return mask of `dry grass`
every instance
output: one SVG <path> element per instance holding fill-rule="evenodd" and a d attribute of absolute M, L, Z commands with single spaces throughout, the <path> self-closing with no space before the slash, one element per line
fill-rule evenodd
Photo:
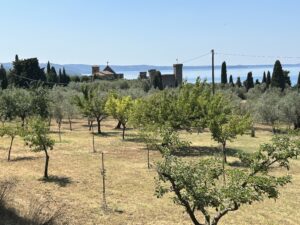
<path fill-rule="evenodd" d="M 128 132 L 126 141 L 121 141 L 121 131 L 112 130 L 116 122 L 109 120 L 104 122 L 103 129 L 106 135 L 95 137 L 97 153 L 92 153 L 92 139 L 84 120 L 74 122 L 74 131 L 68 131 L 68 124 L 63 125 L 62 143 L 56 143 L 54 150 L 50 152 L 49 174 L 52 182 L 44 182 L 40 179 L 43 175 L 44 159 L 43 153 L 36 153 L 30 152 L 20 139 L 16 139 L 12 152 L 12 162 L 6 161 L 9 138 L 2 138 L 0 146 L 0 180 L 11 177 L 16 177 L 19 181 L 14 194 L 14 207 L 19 209 L 20 213 L 28 211 L 30 199 L 40 197 L 47 193 L 60 204 L 64 204 L 65 218 L 72 225 L 91 225 L 95 224 L 120 225 L 131 224 L 185 225 L 192 224 L 182 208 L 173 204 L 172 200 L 167 197 L 158 200 L 154 195 L 154 184 L 155 170 L 147 170 L 147 155 L 143 143 L 139 142 L 134 130 Z M 240 211 L 230 214 L 219 224 L 234 225 L 244 225 L 248 224 L 263 225 L 294 225 L 299 224 L 300 213 L 298 209 L 300 205 L 300 161 L 293 161 L 290 173 L 294 179 L 292 184 L 282 190 L 282 197 L 276 202 L 268 200 L 259 204 L 243 207 Z M 230 149 L 242 149 L 246 151 L 252 151 L 258 148 L 259 144 L 270 140 L 271 133 L 262 129 L 257 132 L 257 137 L 252 139 L 249 135 L 240 137 L 235 142 L 227 144 Z M 218 146 L 211 138 L 208 132 L 198 134 L 182 133 L 182 136 L 190 140 L 196 149 L 194 157 L 199 157 L 198 147 L 202 146 L 200 153 L 204 151 L 210 153 Z M 110 211 L 105 212 L 101 209 L 102 197 L 102 184 L 100 172 L 100 151 L 106 151 L 105 160 L 107 175 L 107 200 Z M 160 155 L 156 152 L 151 152 L 152 161 L 160 160 Z M 52 136 L 58 141 L 58 134 L 53 132 Z M 53 123 L 52 131 L 58 130 Z"/>

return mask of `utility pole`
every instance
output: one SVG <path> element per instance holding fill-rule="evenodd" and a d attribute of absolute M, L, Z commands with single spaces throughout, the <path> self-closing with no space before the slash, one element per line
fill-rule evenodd
<path fill-rule="evenodd" d="M 212 92 L 214 96 L 215 92 L 215 82 L 214 77 L 215 79 L 214 72 L 214 53 L 215 55 L 214 49 L 211 50 L 212 56 Z"/>

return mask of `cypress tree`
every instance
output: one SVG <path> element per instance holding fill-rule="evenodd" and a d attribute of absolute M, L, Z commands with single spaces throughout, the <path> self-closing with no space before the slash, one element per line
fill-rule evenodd
<path fill-rule="evenodd" d="M 282 67 L 282 66 L 279 60 L 278 59 L 275 63 L 274 67 L 271 81 L 271 86 L 273 87 L 277 87 L 282 89 L 280 90 L 284 90 L 285 86 L 285 82 L 284 73 Z"/>
<path fill-rule="evenodd" d="M 290 71 L 285 70 L 283 71 L 284 75 L 284 80 L 285 84 L 288 84 L 291 88 L 291 83 L 290 76 L 289 75 Z"/>
<path fill-rule="evenodd" d="M 55 85 L 51 83 L 57 83 L 58 79 L 57 74 L 55 67 L 52 66 L 50 69 L 50 71 L 51 72 L 47 73 L 47 81 L 52 84 L 49 85 L 51 86 Z"/>
<path fill-rule="evenodd" d="M 157 71 L 155 77 L 154 76 L 154 81 L 153 85 L 155 89 L 158 88 L 159 90 L 163 90 L 164 86 L 163 88 L 162 80 L 162 76 L 160 71 Z"/>
<path fill-rule="evenodd" d="M 241 77 L 237 77 L 236 85 L 239 87 L 243 86 L 242 85 L 240 78 Z"/>
<path fill-rule="evenodd" d="M 252 72 L 249 72 L 247 76 L 247 78 L 245 82 L 244 83 L 245 88 L 246 86 L 247 91 L 252 88 L 254 87 L 253 77 Z"/>
<path fill-rule="evenodd" d="M 266 82 L 267 86 L 267 89 L 271 84 L 271 76 L 270 71 L 268 71 L 267 76 Z"/>
<path fill-rule="evenodd" d="M 19 58 L 17 54 L 15 56 L 15 62 L 18 62 L 19 60 Z"/>
<path fill-rule="evenodd" d="M 267 83 L 267 80 L 265 71 L 264 70 L 263 76 L 262 83 Z"/>
<path fill-rule="evenodd" d="M 59 82 L 63 83 L 65 86 L 70 82 L 70 78 L 66 73 L 64 66 L 63 69 L 62 76 L 61 77 L 62 81 Z"/>
<path fill-rule="evenodd" d="M 221 73 L 221 84 L 227 84 L 227 68 L 225 60 L 222 64 Z"/>
<path fill-rule="evenodd" d="M 60 68 L 59 70 L 58 81 L 58 83 L 61 83 L 63 79 L 62 77 L 62 73 Z"/>
<path fill-rule="evenodd" d="M 50 63 L 48 60 L 47 67 L 47 73 L 48 75 L 51 71 L 51 68 Z"/>
<path fill-rule="evenodd" d="M 300 88 L 300 71 L 299 73 L 297 82 L 297 86 L 299 90 Z"/>
<path fill-rule="evenodd" d="M 1 63 L 0 70 L 0 81 L 1 87 L 2 89 L 6 89 L 8 85 L 8 81 L 6 71 L 3 65 Z"/>
<path fill-rule="evenodd" d="M 233 78 L 232 75 L 230 75 L 229 80 L 229 84 L 232 86 L 234 86 Z"/>

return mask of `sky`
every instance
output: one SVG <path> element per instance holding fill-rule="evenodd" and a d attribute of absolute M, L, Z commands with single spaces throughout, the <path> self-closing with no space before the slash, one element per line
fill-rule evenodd
<path fill-rule="evenodd" d="M 277 57 L 273 56 L 300 57 L 300 12 L 300 0 L 163 0 L 23 0 L 0 0 L 1 11 L 0 15 L 1 27 L 0 50 L 0 62 L 12 62 L 16 53 L 21 58 L 37 57 L 42 62 L 50 62 L 62 64 L 104 64 L 108 61 L 114 65 L 172 65 L 178 58 L 178 62 L 186 62 L 185 65 L 208 65 L 212 62 L 210 54 L 191 62 L 190 59 L 208 53 L 211 49 L 215 49 L 216 53 L 224 53 L 263 56 L 272 56 L 270 58 L 233 56 L 216 54 L 216 65 L 225 60 L 229 65 L 252 64 L 273 64 Z M 281 58 L 282 63 L 300 63 L 300 58 Z"/>

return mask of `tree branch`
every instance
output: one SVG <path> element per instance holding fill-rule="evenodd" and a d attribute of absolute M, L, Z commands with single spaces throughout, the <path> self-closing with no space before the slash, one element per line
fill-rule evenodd
<path fill-rule="evenodd" d="M 167 178 L 170 182 L 175 193 L 179 200 L 186 209 L 186 210 L 194 224 L 197 225 L 205 225 L 200 223 L 199 223 L 197 219 L 194 214 L 195 206 L 192 210 L 192 208 L 187 200 L 184 199 L 181 194 L 180 191 L 176 185 L 174 180 L 171 175 L 164 173 L 162 173 L 163 176 Z"/>
<path fill-rule="evenodd" d="M 213 225 L 217 225 L 218 221 L 225 215 L 229 212 L 232 211 L 236 211 L 239 207 L 239 206 L 236 202 L 232 203 L 234 204 L 233 207 L 230 207 L 223 210 L 218 213 L 214 218 L 211 224 Z"/>

